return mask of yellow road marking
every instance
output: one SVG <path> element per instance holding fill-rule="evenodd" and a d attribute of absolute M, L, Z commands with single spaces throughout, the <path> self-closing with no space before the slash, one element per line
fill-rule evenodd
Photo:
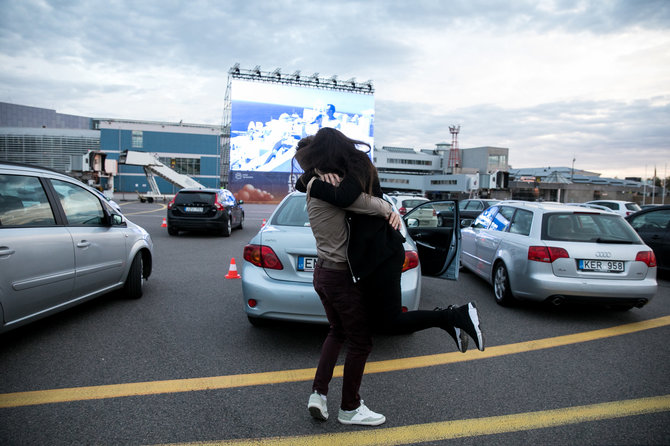
<path fill-rule="evenodd" d="M 208 390 L 292 382 L 309 381 L 313 379 L 316 368 L 301 369 L 210 377 L 155 381 L 32 391 L 0 394 L 0 408 L 18 407 L 43 404 L 133 396 Z M 505 345 L 489 347 L 483 352 L 476 350 L 464 354 L 457 352 L 372 362 L 367 363 L 365 373 L 370 374 L 448 364 L 527 352 L 612 337 L 670 325 L 670 315 L 653 319 L 597 330 Z M 333 377 L 342 377 L 343 366 L 337 366 Z"/>
<path fill-rule="evenodd" d="M 317 435 L 281 437 L 274 437 L 189 443 L 173 443 L 181 446 L 194 445 L 205 446 L 212 445 L 232 445 L 311 446 L 350 445 L 354 444 L 358 446 L 415 444 L 425 442 L 506 433 L 559 426 L 661 412 L 670 411 L 670 395 L 636 399 L 540 411 L 508 415 L 430 423 L 399 427 L 374 429 Z"/>

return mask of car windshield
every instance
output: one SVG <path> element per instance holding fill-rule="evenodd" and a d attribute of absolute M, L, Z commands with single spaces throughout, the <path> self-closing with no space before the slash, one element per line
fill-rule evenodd
<path fill-rule="evenodd" d="M 272 220 L 272 224 L 283 226 L 299 226 L 301 227 L 310 226 L 305 195 L 295 195 L 286 199 L 277 210 Z"/>
<path fill-rule="evenodd" d="M 622 218 L 618 215 L 583 212 L 574 213 L 548 213 L 543 216 L 542 225 L 542 240 L 555 240 L 575 242 L 616 243 L 633 244 L 641 243 L 633 228 Z"/>
<path fill-rule="evenodd" d="M 175 198 L 175 204 L 181 205 L 184 204 L 206 204 L 210 205 L 214 204 L 215 200 L 215 194 L 213 193 L 199 192 L 195 191 L 193 192 L 179 192 Z"/>
<path fill-rule="evenodd" d="M 402 206 L 408 208 L 413 208 L 427 201 L 428 200 L 412 199 L 402 200 Z"/>

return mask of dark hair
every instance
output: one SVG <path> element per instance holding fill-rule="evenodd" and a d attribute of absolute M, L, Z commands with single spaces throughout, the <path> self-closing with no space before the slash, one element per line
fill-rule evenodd
<path fill-rule="evenodd" d="M 377 172 L 366 152 L 370 150 L 369 144 L 349 138 L 341 132 L 333 128 L 325 127 L 318 131 L 315 135 L 304 138 L 299 142 L 296 150 L 295 159 L 305 172 L 311 172 L 317 170 L 326 173 L 335 173 L 341 176 L 351 176 L 359 183 L 363 191 L 372 194 L 373 184 L 378 183 Z M 360 150 L 357 146 L 367 146 L 367 151 Z"/>

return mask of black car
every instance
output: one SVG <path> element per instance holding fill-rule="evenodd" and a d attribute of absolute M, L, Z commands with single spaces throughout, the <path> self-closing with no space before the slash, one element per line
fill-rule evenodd
<path fill-rule="evenodd" d="M 659 270 L 670 272 L 670 205 L 665 205 L 644 209 L 626 217 L 625 218 L 638 233 L 643 240 L 654 252 Z"/>
<path fill-rule="evenodd" d="M 212 188 L 196 189 L 189 188 L 180 190 L 168 205 L 167 216 L 167 227 L 169 235 L 177 235 L 180 230 L 212 230 L 226 237 L 230 235 L 233 228 L 242 228 L 244 219 L 243 200 L 237 201 L 232 193 L 225 189 L 216 189 Z"/>

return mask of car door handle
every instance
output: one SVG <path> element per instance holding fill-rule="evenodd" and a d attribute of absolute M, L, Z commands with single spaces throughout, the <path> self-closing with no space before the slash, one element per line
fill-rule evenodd
<path fill-rule="evenodd" d="M 10 249 L 9 247 L 3 246 L 1 247 L 0 248 L 0 257 L 9 256 L 15 253 L 15 250 Z"/>
<path fill-rule="evenodd" d="M 85 240 L 83 240 L 77 243 L 77 245 L 78 248 L 86 248 L 90 246 L 91 244 L 91 243 Z"/>

